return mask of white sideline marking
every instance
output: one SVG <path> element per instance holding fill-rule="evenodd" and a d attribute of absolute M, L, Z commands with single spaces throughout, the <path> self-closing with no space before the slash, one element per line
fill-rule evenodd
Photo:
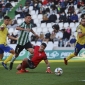
<path fill-rule="evenodd" d="M 84 81 L 85 83 L 85 80 L 78 80 L 80 81 Z"/>

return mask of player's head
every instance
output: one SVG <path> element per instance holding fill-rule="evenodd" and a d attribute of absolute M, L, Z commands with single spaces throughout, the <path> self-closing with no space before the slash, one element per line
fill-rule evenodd
<path fill-rule="evenodd" d="M 44 43 L 42 43 L 40 47 L 39 51 L 41 51 L 41 52 L 45 50 L 43 49 L 45 49 L 47 45 Z"/>
<path fill-rule="evenodd" d="M 82 18 L 80 24 L 81 22 L 81 25 L 85 26 L 85 18 Z"/>
<path fill-rule="evenodd" d="M 59 30 L 59 25 L 58 24 L 54 24 L 52 27 L 54 30 L 54 32 L 58 32 Z"/>
<path fill-rule="evenodd" d="M 30 23 L 31 19 L 31 15 L 30 14 L 26 14 L 25 17 L 25 21 L 28 25 Z"/>
<path fill-rule="evenodd" d="M 8 16 L 4 16 L 4 22 L 7 26 L 8 25 L 10 21 L 10 17 Z"/>

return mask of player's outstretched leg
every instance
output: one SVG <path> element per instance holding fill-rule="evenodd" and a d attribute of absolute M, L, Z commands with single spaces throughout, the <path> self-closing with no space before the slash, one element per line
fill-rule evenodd
<path fill-rule="evenodd" d="M 69 64 L 68 63 L 65 57 L 64 60 L 65 65 Z"/>
<path fill-rule="evenodd" d="M 13 66 L 13 62 L 10 62 L 9 69 L 12 70 Z"/>
<path fill-rule="evenodd" d="M 7 63 L 6 65 L 3 61 L 2 64 L 2 66 L 7 70 L 8 70 Z"/>

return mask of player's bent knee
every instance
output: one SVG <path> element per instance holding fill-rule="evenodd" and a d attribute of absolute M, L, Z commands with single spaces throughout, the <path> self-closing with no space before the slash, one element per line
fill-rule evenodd
<path fill-rule="evenodd" d="M 24 58 L 23 61 L 28 61 L 28 58 Z"/>
<path fill-rule="evenodd" d="M 15 68 L 18 70 L 22 69 L 21 68 L 21 64 L 20 64 Z"/>
<path fill-rule="evenodd" d="M 10 50 L 10 53 L 15 54 L 15 51 L 14 50 Z"/>
<path fill-rule="evenodd" d="M 34 49 L 32 48 L 28 48 L 30 49 L 26 49 L 32 54 L 34 53 Z"/>

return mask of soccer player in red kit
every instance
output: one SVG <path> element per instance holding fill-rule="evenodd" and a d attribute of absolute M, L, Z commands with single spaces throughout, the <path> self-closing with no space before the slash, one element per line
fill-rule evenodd
<path fill-rule="evenodd" d="M 28 68 L 32 69 L 36 68 L 41 61 L 44 60 L 47 66 L 46 72 L 48 73 L 52 73 L 52 71 L 50 69 L 50 65 L 47 58 L 46 54 L 44 50 L 46 48 L 46 44 L 44 43 L 43 43 L 39 46 L 34 46 L 34 51 L 33 55 L 31 59 L 25 58 L 22 62 L 22 63 L 17 66 L 17 68 L 18 72 L 16 73 L 22 73 L 29 72 L 25 69 Z"/>

